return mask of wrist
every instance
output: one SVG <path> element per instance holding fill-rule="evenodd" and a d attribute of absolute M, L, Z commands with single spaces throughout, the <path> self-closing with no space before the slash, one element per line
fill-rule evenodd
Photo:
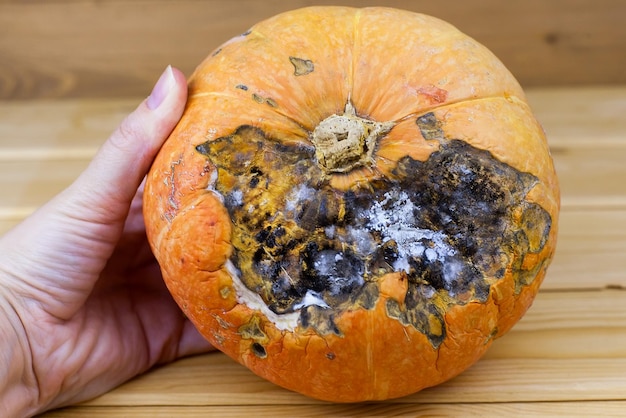
<path fill-rule="evenodd" d="M 0 291 L 0 364 L 5 365 L 0 370 L 0 417 L 21 417 L 34 415 L 38 409 L 38 386 L 36 377 L 33 370 L 31 352 L 27 336 L 19 314 L 10 301 L 5 292 Z"/>

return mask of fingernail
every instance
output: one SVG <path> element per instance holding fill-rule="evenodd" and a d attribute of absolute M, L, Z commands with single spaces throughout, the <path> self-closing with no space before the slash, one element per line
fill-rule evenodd
<path fill-rule="evenodd" d="M 167 67 L 160 77 L 146 101 L 147 106 L 152 110 L 158 108 L 164 100 L 168 94 L 175 82 L 173 71 L 171 65 L 168 65 Z"/>

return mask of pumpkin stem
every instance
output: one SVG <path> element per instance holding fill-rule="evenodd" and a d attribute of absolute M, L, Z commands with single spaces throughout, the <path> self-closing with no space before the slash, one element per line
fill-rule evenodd
<path fill-rule="evenodd" d="M 395 122 L 377 122 L 357 116 L 354 107 L 348 102 L 342 115 L 332 115 L 320 122 L 311 135 L 311 140 L 316 149 L 316 156 L 319 166 L 327 173 L 345 173 L 357 167 L 372 165 L 374 161 L 373 156 L 376 146 L 376 142 L 393 128 Z"/>

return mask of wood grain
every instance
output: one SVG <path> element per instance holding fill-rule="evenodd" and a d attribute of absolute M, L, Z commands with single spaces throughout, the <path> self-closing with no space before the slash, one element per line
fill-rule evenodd
<path fill-rule="evenodd" d="M 105 139 L 123 119 L 123 117 L 141 101 L 141 97 L 104 100 L 80 99 L 52 102 L 44 100 L 17 102 L 0 102 L 0 137 L 3 141 L 0 150 L 0 190 L 5 190 L 0 208 L 23 207 L 33 208 L 47 200 L 73 180 Z M 626 182 L 618 180 L 626 177 L 626 117 L 626 86 L 608 88 L 599 87 L 570 90 L 550 88 L 529 89 L 527 95 L 537 117 L 546 130 L 561 184 L 564 209 L 599 207 L 610 209 L 626 208 Z M 39 173 L 50 173 L 43 186 L 35 184 L 34 179 L 40 178 Z"/>
<path fill-rule="evenodd" d="M 626 385 L 623 373 L 626 367 L 626 358 L 614 359 L 540 359 L 532 358 L 527 359 L 484 359 L 455 378 L 440 385 L 400 399 L 384 401 L 386 404 L 403 403 L 420 404 L 429 403 L 522 402 L 584 401 L 622 400 Z M 221 405 L 236 408 L 243 405 L 307 405 L 323 403 L 283 389 L 261 379 L 220 353 L 215 353 L 179 361 L 169 366 L 154 371 L 102 396 L 83 404 L 91 406 L 174 406 L 181 405 L 196 406 Z"/>
<path fill-rule="evenodd" d="M 522 320 L 505 336 L 495 341 L 483 359 L 461 375 L 444 384 L 407 397 L 386 402 L 349 405 L 335 405 L 312 400 L 272 385 L 220 353 L 191 357 L 157 368 L 89 402 L 43 415 L 47 417 L 127 417 L 204 416 L 234 417 L 254 414 L 259 417 L 316 416 L 538 416 L 626 416 L 626 227 L 626 169 L 623 164 L 626 156 L 626 86 L 566 89 L 562 88 L 537 88 L 528 90 L 528 98 L 548 134 L 563 192 L 563 208 L 556 256 L 537 299 Z M 143 96 L 125 98 L 10 101 L 0 102 L 0 233 L 5 231 L 70 183 L 86 165 L 101 143 Z M 66 3 L 85 6 L 81 0 Z"/>
<path fill-rule="evenodd" d="M 531 89 L 527 91 L 527 99 L 537 117 L 544 127 L 550 143 L 553 148 L 568 147 L 592 148 L 598 145 L 626 146 L 626 85 L 608 85 L 580 88 L 562 88 L 548 87 Z"/>
<path fill-rule="evenodd" d="M 190 418 L 211 417 L 227 418 L 249 416 L 274 418 L 278 416 L 287 417 L 405 417 L 427 416 L 448 417 L 546 417 L 560 416 L 589 418 L 593 416 L 612 417 L 623 417 L 626 406 L 626 401 L 586 402 L 569 402 L 500 403 L 409 404 L 403 403 L 386 404 L 382 403 L 372 403 L 353 405 L 277 405 L 273 406 L 257 405 L 246 405 L 235 408 L 224 406 L 177 406 L 155 407 L 106 407 L 78 406 L 47 414 L 45 418 L 73 418 L 77 417 L 112 418 L 152 417 L 157 418 L 186 417 Z"/>
<path fill-rule="evenodd" d="M 564 210 L 560 217 L 560 229 L 556 255 L 549 269 L 549 273 L 542 286 L 545 290 L 570 290 L 616 288 L 626 288 L 626 241 L 626 230 L 621 226 L 626 224 L 626 210 Z M 18 201 L 23 205 L 17 207 L 0 207 L 0 234 L 5 232 L 34 210 L 38 201 L 33 201 L 32 196 L 52 196 L 54 189 L 45 189 L 46 181 L 39 181 L 37 187 L 24 188 L 24 195 L 11 194 L 2 200 L 3 204 L 10 198 L 13 202 Z M 1 181 L 4 175 L 0 171 L 0 188 L 9 187 L 6 182 Z"/>
<path fill-rule="evenodd" d="M 588 208 L 581 210 L 570 210 L 566 209 L 561 212 L 558 242 L 555 257 L 550 268 L 549 273 L 542 287 L 544 289 L 576 289 L 605 288 L 609 287 L 626 289 L 626 227 L 626 211 L 622 209 L 610 210 Z"/>
<path fill-rule="evenodd" d="M 34 207 L 46 201 L 65 187 L 82 171 L 97 148 L 95 145 L 81 145 L 77 147 L 63 150 L 59 148 L 46 149 L 38 148 L 18 150 L 8 149 L 0 152 L 0 188 L 7 191 L 2 200 L 0 207 L 14 207 L 23 206 Z M 554 151 L 553 155 L 562 191 L 562 205 L 564 209 L 577 208 L 602 207 L 606 209 L 626 208 L 626 182 L 618 180 L 626 178 L 626 145 L 590 148 L 560 147 Z"/>
<path fill-rule="evenodd" d="M 626 229 L 618 227 L 626 223 L 626 183 L 620 180 L 626 178 L 626 119 L 626 87 L 601 87 L 572 89 L 552 88 L 528 89 L 528 98 L 537 116 L 547 131 L 562 187 L 563 201 L 559 242 L 555 259 L 543 289 L 572 289 L 626 287 Z M 87 99 L 45 100 L 0 102 L 0 191 L 0 233 L 4 232 L 68 185 L 84 168 L 101 143 L 139 102 L 141 97 L 103 100 Z"/>
<path fill-rule="evenodd" d="M 0 100 L 0 161 L 17 160 L 40 160 L 57 159 L 65 154 L 73 158 L 78 154 L 83 153 L 82 157 L 90 158 L 94 151 L 141 101 L 142 96 L 127 99 L 107 100 L 82 99 L 78 100 L 30 100 L 24 101 Z M 146 97 L 150 91 L 145 91 Z"/>
<path fill-rule="evenodd" d="M 0 98 L 127 97 L 145 94 L 166 65 L 173 64 L 188 73 L 212 50 L 225 41 L 246 30 L 257 21 L 286 10 L 316 4 L 333 4 L 355 6 L 380 5 L 377 0 L 291 0 L 215 0 L 211 1 L 183 0 L 174 1 L 154 0 L 117 1 L 113 0 L 78 0 L 68 1 L 32 0 L 27 2 L 15 1 L 0 2 Z M 625 83 L 626 76 L 626 26 L 621 22 L 626 13 L 626 3 L 619 0 L 510 0 L 469 0 L 452 4 L 422 0 L 388 0 L 382 4 L 434 15 L 450 22 L 494 51 L 525 86 Z"/>
<path fill-rule="evenodd" d="M 626 306 L 626 292 L 619 290 L 556 292 L 541 292 L 526 316 L 506 335 L 494 343 L 487 355 L 474 366 L 456 378 L 444 384 L 401 399 L 387 402 L 414 403 L 536 402 L 622 399 L 626 389 L 626 356 L 626 311 L 621 307 Z M 174 364 L 156 369 L 88 403 L 92 406 L 157 405 L 192 405 L 196 406 L 217 405 L 258 405 L 325 404 L 273 386 L 222 354 L 214 353 L 181 360 Z"/>

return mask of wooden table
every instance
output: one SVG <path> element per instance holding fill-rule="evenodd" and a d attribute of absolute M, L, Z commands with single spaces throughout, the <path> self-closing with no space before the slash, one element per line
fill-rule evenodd
<path fill-rule="evenodd" d="M 318 402 L 284 390 L 260 379 L 222 354 L 213 354 L 185 359 L 151 371 L 98 398 L 81 405 L 49 413 L 44 417 L 239 416 L 273 417 L 288 416 L 456 415 L 585 416 L 626 416 L 626 248 L 626 86 L 603 87 L 537 89 L 528 91 L 530 102 L 547 132 L 562 186 L 562 210 L 557 255 L 536 301 L 522 321 L 508 334 L 496 342 L 484 358 L 460 376 L 442 385 L 405 398 L 385 402 L 351 405 L 336 405 Z M 14 101 L 0 102 L 0 233 L 4 232 L 73 180 L 109 133 L 138 102 L 138 99 L 84 99 Z"/>

